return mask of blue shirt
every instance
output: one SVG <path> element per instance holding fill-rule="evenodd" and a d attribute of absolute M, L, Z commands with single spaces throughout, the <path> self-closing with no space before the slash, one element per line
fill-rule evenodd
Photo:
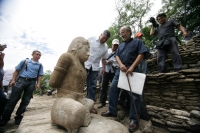
<path fill-rule="evenodd" d="M 36 77 L 44 75 L 43 74 L 43 68 L 42 64 L 38 62 L 33 62 L 30 58 L 27 63 L 27 64 L 24 69 L 19 76 L 26 78 L 36 78 Z M 16 67 L 16 70 L 19 71 L 21 70 L 26 60 L 22 60 Z M 40 71 L 39 71 L 39 67 L 40 67 Z M 38 74 L 38 70 L 39 72 L 39 75 Z M 39 66 L 41 65 L 41 67 Z"/>
<path fill-rule="evenodd" d="M 123 64 L 131 64 L 129 65 L 133 64 L 133 63 L 139 54 L 141 54 L 147 52 L 147 50 L 145 46 L 144 45 L 143 41 L 139 39 L 134 39 L 130 38 L 132 39 L 128 42 L 124 42 L 120 44 L 116 53 L 116 56 L 118 56 Z"/>

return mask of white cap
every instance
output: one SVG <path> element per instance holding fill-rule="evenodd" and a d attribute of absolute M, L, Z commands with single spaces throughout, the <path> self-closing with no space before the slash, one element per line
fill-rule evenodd
<path fill-rule="evenodd" d="M 112 41 L 112 45 L 116 44 L 119 45 L 119 40 L 118 39 L 115 39 Z"/>

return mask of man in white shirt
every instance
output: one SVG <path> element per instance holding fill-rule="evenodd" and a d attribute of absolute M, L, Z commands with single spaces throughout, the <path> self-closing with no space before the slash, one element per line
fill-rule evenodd
<path fill-rule="evenodd" d="M 118 39 L 114 39 L 112 42 L 112 49 L 108 49 L 108 56 L 106 60 L 105 71 L 103 75 L 103 79 L 102 86 L 100 94 L 100 106 L 99 104 L 98 108 L 101 108 L 106 105 L 107 96 L 107 92 L 109 83 L 109 80 L 111 83 L 115 73 L 115 68 L 119 67 L 114 55 L 115 55 L 115 53 L 117 49 L 119 44 L 119 40 Z"/>
<path fill-rule="evenodd" d="M 13 68 L 8 69 L 4 70 L 3 84 L 4 91 L 7 92 L 8 91 L 8 87 L 11 80 L 14 72 L 16 70 Z"/>
<path fill-rule="evenodd" d="M 98 38 L 96 37 L 91 37 L 88 39 L 90 46 L 90 55 L 88 59 L 85 63 L 85 67 L 87 71 L 87 81 L 86 79 L 87 87 L 87 92 L 86 97 L 94 101 L 95 101 L 96 89 L 97 77 L 98 79 L 99 63 L 102 58 L 102 73 L 104 73 L 105 69 L 105 65 L 106 61 L 105 61 L 108 55 L 108 47 L 106 43 L 110 36 L 110 32 L 107 30 L 105 30 Z M 96 109 L 92 109 L 91 112 L 96 114 L 97 113 Z"/>

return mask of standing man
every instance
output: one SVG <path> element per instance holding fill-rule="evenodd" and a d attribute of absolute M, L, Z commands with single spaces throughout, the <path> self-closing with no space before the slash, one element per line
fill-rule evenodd
<path fill-rule="evenodd" d="M 183 32 L 184 39 L 187 35 L 187 33 L 183 27 L 177 21 L 171 20 L 167 21 L 166 14 L 164 13 L 160 13 L 162 14 L 158 14 L 156 18 L 160 25 L 155 31 L 154 28 L 156 28 L 152 26 L 150 31 L 150 35 L 154 35 L 156 34 L 158 35 L 158 39 L 160 40 L 163 38 L 167 38 L 171 41 L 170 42 L 171 45 L 166 48 L 162 48 L 157 50 L 157 60 L 159 72 L 163 73 L 166 72 L 165 61 L 168 51 L 171 55 L 173 59 L 174 72 L 175 71 L 181 70 L 182 65 L 182 61 L 180 56 L 179 53 L 178 44 L 175 35 L 174 28 L 176 28 Z"/>
<path fill-rule="evenodd" d="M 41 52 L 37 50 L 36 50 L 32 52 L 32 59 L 29 59 L 26 64 L 26 60 L 22 60 L 16 67 L 16 69 L 13 74 L 12 80 L 10 84 L 12 87 L 13 85 L 12 93 L 10 99 L 10 101 L 2 117 L 2 121 L 0 122 L 0 126 L 5 126 L 10 119 L 12 113 L 17 103 L 21 97 L 22 93 L 24 93 L 23 94 L 19 108 L 17 110 L 15 118 L 15 124 L 18 125 L 19 125 L 23 117 L 22 113 L 23 114 L 25 112 L 26 108 L 30 102 L 31 99 L 34 91 L 35 89 L 39 89 L 40 87 L 40 83 L 42 79 L 43 73 L 43 67 L 41 63 L 39 63 L 39 60 L 41 56 Z M 16 80 L 16 79 L 19 74 L 19 77 L 17 81 Z M 22 71 L 22 69 L 24 65 L 24 69 Z"/>
<path fill-rule="evenodd" d="M 88 59 L 85 63 L 85 67 L 87 71 L 87 77 L 86 81 L 87 85 L 87 92 L 86 97 L 94 101 L 95 101 L 96 89 L 97 80 L 98 76 L 99 66 L 100 61 L 102 58 L 102 73 L 104 73 L 105 69 L 106 59 L 108 55 L 107 50 L 108 52 L 108 47 L 106 43 L 110 36 L 110 32 L 107 30 L 105 30 L 98 38 L 96 37 L 92 37 L 88 39 L 90 46 L 90 55 Z M 91 113 L 93 113 L 97 114 L 97 112 L 95 108 L 94 107 L 91 111 Z"/>
<path fill-rule="evenodd" d="M 148 51 L 147 50 L 144 45 L 142 41 L 138 39 L 135 39 L 131 38 L 132 32 L 130 27 L 128 26 L 123 26 L 120 30 L 120 34 L 124 42 L 121 44 L 120 44 L 116 53 L 116 59 L 118 63 L 120 68 L 115 72 L 115 75 L 112 81 L 109 92 L 109 104 L 108 111 L 100 113 L 102 114 L 100 115 L 106 117 L 117 116 L 117 105 L 119 94 L 119 90 L 120 90 L 117 86 L 119 78 L 120 70 L 128 75 L 129 73 L 132 77 L 133 73 L 134 72 L 138 72 L 138 65 L 142 60 L 144 56 L 144 53 Z M 132 132 L 136 131 L 139 127 L 140 111 L 140 95 L 133 93 L 129 92 L 130 106 L 130 118 L 129 131 Z M 133 106 L 132 95 L 134 98 L 135 103 L 136 107 L 136 110 L 134 110 L 134 104 Z"/>
<path fill-rule="evenodd" d="M 108 49 L 108 56 L 106 60 L 105 71 L 103 75 L 103 79 L 102 86 L 100 94 L 100 106 L 99 104 L 98 108 L 101 108 L 106 105 L 107 96 L 107 92 L 109 83 L 109 80 L 111 83 L 115 73 L 114 66 L 117 67 L 118 65 L 116 61 L 115 56 L 114 56 L 118 47 L 119 43 L 119 40 L 118 39 L 114 39 L 112 42 L 112 49 Z"/>

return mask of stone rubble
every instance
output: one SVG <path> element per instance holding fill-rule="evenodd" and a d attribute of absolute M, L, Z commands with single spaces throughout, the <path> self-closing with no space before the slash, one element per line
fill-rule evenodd
<path fill-rule="evenodd" d="M 153 57 L 147 61 L 148 65 L 147 74 L 144 90 L 144 98 L 147 105 L 149 115 L 150 115 L 152 123 L 155 125 L 158 125 L 167 129 L 171 132 L 175 132 L 180 133 L 185 132 L 200 132 L 200 35 L 195 37 L 182 46 L 179 45 L 179 49 L 183 64 L 181 71 L 175 72 L 173 70 L 173 62 L 170 54 L 167 55 L 166 65 L 167 67 L 167 73 L 158 73 L 158 67 L 156 57 L 156 52 Z"/>

